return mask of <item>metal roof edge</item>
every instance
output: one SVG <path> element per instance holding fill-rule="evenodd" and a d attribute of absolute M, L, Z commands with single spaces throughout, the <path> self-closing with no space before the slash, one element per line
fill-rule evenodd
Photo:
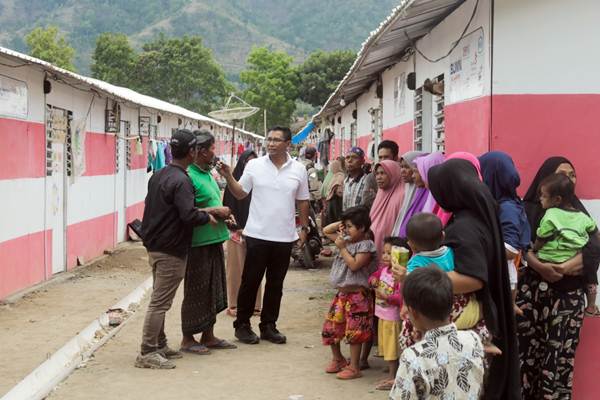
<path fill-rule="evenodd" d="M 329 106 L 334 97 L 338 94 L 343 87 L 359 67 L 367 54 L 370 47 L 379 36 L 385 32 L 385 29 L 389 27 L 415 0 L 403 0 L 400 4 L 394 8 L 390 14 L 380 24 L 375 30 L 370 33 L 369 37 L 363 42 L 355 60 L 353 64 L 342 80 L 340 82 L 334 92 L 329 97 L 325 103 L 317 113 L 312 118 L 313 120 L 318 119 L 318 120 L 322 119 L 323 113 Z"/>
<path fill-rule="evenodd" d="M 144 107 L 195 120 L 216 124 L 222 127 L 233 129 L 231 125 L 203 115 L 174 104 L 143 94 L 131 89 L 111 84 L 107 82 L 75 73 L 62 68 L 43 60 L 0 46 L 0 54 L 26 62 L 22 65 L 36 65 L 42 68 L 46 72 L 50 72 L 57 74 L 63 78 L 69 78 L 112 97 Z M 236 127 L 237 131 L 250 136 L 262 139 L 262 136 Z"/>

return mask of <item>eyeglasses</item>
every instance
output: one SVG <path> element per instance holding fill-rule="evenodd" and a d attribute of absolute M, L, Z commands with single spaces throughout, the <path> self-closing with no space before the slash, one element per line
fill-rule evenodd
<path fill-rule="evenodd" d="M 286 140 L 281 138 L 277 138 L 269 137 L 265 139 L 266 142 L 277 143 L 282 143 L 288 141 Z"/>
<path fill-rule="evenodd" d="M 269 137 L 264 141 L 274 143 L 282 143 L 287 141 L 287 140 L 280 138 L 275 138 Z"/>

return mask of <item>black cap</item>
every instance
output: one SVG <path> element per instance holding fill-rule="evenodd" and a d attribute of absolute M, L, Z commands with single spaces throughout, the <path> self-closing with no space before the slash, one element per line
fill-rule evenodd
<path fill-rule="evenodd" d="M 197 140 L 196 135 L 189 130 L 185 129 L 179 129 L 173 133 L 170 142 L 170 146 L 183 150 L 188 150 L 196 144 Z"/>
<path fill-rule="evenodd" d="M 311 157 L 311 158 L 316 155 L 317 152 L 316 148 L 312 147 L 307 147 L 305 151 L 305 157 Z"/>

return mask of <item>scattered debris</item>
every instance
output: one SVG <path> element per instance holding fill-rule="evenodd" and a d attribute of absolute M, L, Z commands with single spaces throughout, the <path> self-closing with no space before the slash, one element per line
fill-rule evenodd
<path fill-rule="evenodd" d="M 110 309 L 107 311 L 109 323 L 109 326 L 113 326 L 112 327 L 120 325 L 124 320 L 127 316 L 128 313 L 123 309 L 121 308 L 116 308 L 114 309 Z"/>

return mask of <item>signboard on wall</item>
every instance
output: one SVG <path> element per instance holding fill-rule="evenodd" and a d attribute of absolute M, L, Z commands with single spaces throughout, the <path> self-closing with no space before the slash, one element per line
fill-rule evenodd
<path fill-rule="evenodd" d="M 455 103 L 484 95 L 485 84 L 484 80 L 485 76 L 485 50 L 486 46 L 483 28 L 479 28 L 465 36 L 455 49 L 452 52 L 449 58 L 449 70 L 445 96 L 447 104 Z"/>
<path fill-rule="evenodd" d="M 149 136 L 150 130 L 150 120 L 151 120 L 149 116 L 140 116 L 138 121 L 139 125 L 139 135 L 142 136 Z"/>
<path fill-rule="evenodd" d="M 0 76 L 0 115 L 1 115 L 26 119 L 28 115 L 28 88 L 25 82 L 17 80 L 1 75 Z"/>

